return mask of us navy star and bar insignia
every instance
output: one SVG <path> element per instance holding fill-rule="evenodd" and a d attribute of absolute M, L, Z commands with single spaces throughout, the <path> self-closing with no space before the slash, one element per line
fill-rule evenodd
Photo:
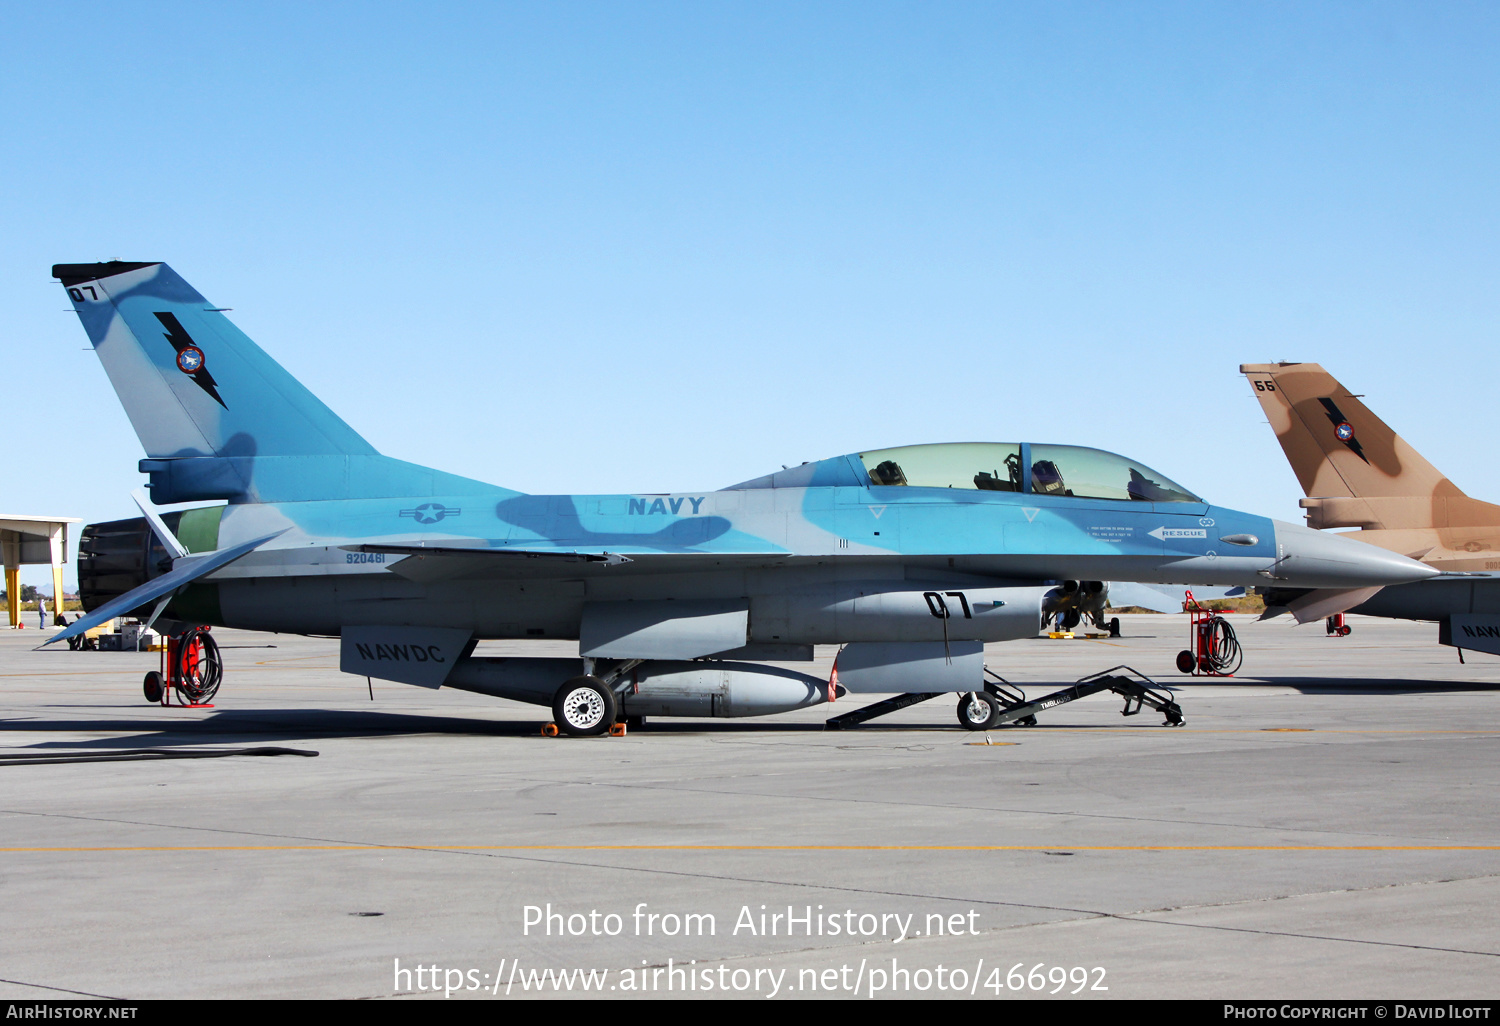
<path fill-rule="evenodd" d="M 409 517 L 415 519 L 418 524 L 430 524 L 439 522 L 448 517 L 456 517 L 462 514 L 462 508 L 447 507 L 440 503 L 424 503 L 414 508 L 402 510 L 398 513 L 402 517 Z"/>

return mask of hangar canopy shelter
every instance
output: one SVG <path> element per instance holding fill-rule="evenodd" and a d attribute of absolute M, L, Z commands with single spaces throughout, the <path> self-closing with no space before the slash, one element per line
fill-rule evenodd
<path fill-rule="evenodd" d="M 52 570 L 55 603 L 60 606 L 63 593 L 62 568 L 68 559 L 67 524 L 82 522 L 80 518 L 15 515 L 0 515 L 0 553 L 3 557 L 8 610 L 11 628 L 19 626 L 21 594 L 19 571 L 22 565 L 50 564 Z"/>

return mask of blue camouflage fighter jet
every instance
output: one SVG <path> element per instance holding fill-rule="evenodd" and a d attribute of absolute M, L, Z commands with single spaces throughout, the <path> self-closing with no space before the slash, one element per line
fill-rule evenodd
<path fill-rule="evenodd" d="M 51 639 L 57 643 L 125 612 L 148 614 L 176 637 L 208 625 L 341 638 L 341 670 L 429 688 L 451 687 L 551 707 L 558 730 L 579 735 L 603 733 L 628 716 L 754 716 L 813 706 L 849 692 L 958 693 L 963 725 L 984 728 L 999 706 L 983 701 L 983 643 L 1035 637 L 1044 615 L 1081 586 L 1107 580 L 1349 590 L 1421 580 L 1438 572 L 1394 552 L 1210 504 L 1149 467 L 1098 449 L 1027 442 L 914 445 L 833 457 L 717 490 L 678 494 L 531 495 L 382 456 L 163 262 L 116 262 L 54 266 L 141 441 L 150 496 L 141 518 L 88 526 L 80 542 L 79 578 L 87 615 Z M 577 639 L 578 658 L 496 658 L 474 654 L 485 639 Z M 841 644 L 832 681 L 765 663 L 808 661 L 816 644 Z M 159 516 L 151 506 L 212 500 L 223 504 Z"/>

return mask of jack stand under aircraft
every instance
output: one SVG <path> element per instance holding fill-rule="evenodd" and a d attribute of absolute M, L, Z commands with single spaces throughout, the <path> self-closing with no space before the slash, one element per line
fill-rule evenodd
<path fill-rule="evenodd" d="M 1080 679 L 1073 685 L 1030 702 L 1018 687 L 986 668 L 985 673 L 994 679 L 985 683 L 984 690 L 960 695 L 958 707 L 959 724 L 970 730 L 985 730 L 1008 724 L 1019 726 L 1036 726 L 1036 713 L 1105 691 L 1112 691 L 1125 699 L 1122 716 L 1134 716 L 1146 705 L 1165 714 L 1164 726 L 1175 727 L 1186 724 L 1181 708 L 1167 691 L 1146 675 L 1128 666 L 1120 665 Z M 844 729 L 950 692 L 903 694 L 827 720 L 824 728 L 831 730 Z"/>

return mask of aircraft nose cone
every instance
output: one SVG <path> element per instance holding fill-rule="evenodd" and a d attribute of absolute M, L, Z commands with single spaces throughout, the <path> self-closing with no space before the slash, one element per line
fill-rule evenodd
<path fill-rule="evenodd" d="M 1355 588 L 1392 585 L 1417 581 L 1438 575 L 1440 571 L 1402 555 L 1342 536 L 1274 520 L 1279 563 L 1271 571 L 1284 586 L 1316 588 Z"/>

